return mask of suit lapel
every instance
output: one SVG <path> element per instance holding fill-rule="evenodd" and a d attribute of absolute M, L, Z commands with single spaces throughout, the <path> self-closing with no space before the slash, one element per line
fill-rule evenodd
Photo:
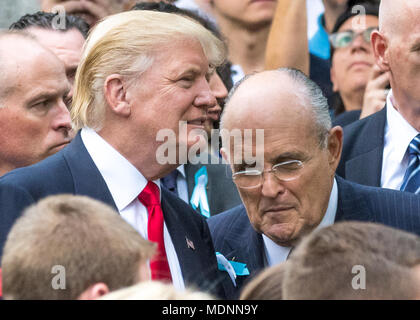
<path fill-rule="evenodd" d="M 200 239 L 197 239 L 195 234 L 190 234 L 185 227 L 185 226 L 190 224 L 179 216 L 184 212 L 183 208 L 176 208 L 176 202 L 170 201 L 171 196 L 168 191 L 162 189 L 162 207 L 164 218 L 166 224 L 177 254 L 183 276 L 186 283 L 191 282 L 190 275 L 195 275 L 196 270 L 198 269 L 197 264 L 198 263 L 196 251 L 199 250 Z"/>
<path fill-rule="evenodd" d="M 364 197 L 363 193 L 357 192 L 353 186 L 354 184 L 347 181 L 343 179 L 336 175 L 337 184 L 338 188 L 338 200 L 337 211 L 335 221 L 347 221 L 351 220 L 358 221 L 374 222 L 372 215 L 366 202 L 365 195 Z"/>
<path fill-rule="evenodd" d="M 367 125 L 363 133 L 365 137 L 360 143 L 361 151 L 359 155 L 345 162 L 346 179 L 353 181 L 358 181 L 360 184 L 380 187 L 383 155 L 384 139 L 384 135 L 386 120 L 386 111 L 387 105 L 382 110 L 373 115 L 372 118 Z"/>
<path fill-rule="evenodd" d="M 85 195 L 101 201 L 111 206 L 118 211 L 107 186 L 102 176 L 93 161 L 84 145 L 79 132 L 68 147 L 63 150 L 63 155 L 69 167 L 73 178 L 74 188 L 74 194 Z"/>

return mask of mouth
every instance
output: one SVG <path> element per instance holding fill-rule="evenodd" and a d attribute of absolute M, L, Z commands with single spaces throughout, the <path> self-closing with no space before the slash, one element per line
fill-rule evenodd
<path fill-rule="evenodd" d="M 187 125 L 203 128 L 204 128 L 204 124 L 208 117 L 204 116 L 202 117 L 201 117 L 187 121 Z"/>
<path fill-rule="evenodd" d="M 353 62 L 348 68 L 348 70 L 352 69 L 353 68 L 370 68 L 373 66 L 369 63 L 364 61 L 355 61 L 357 62 Z"/>
<path fill-rule="evenodd" d="M 270 208 L 263 210 L 264 214 L 271 213 L 280 213 L 294 209 L 294 207 L 292 206 L 285 205 L 281 206 L 269 207 Z"/>
<path fill-rule="evenodd" d="M 64 142 L 56 145 L 51 148 L 51 151 L 52 149 L 55 153 L 56 152 L 62 149 L 67 146 L 70 142 L 71 141 L 66 141 L 68 142 Z"/>

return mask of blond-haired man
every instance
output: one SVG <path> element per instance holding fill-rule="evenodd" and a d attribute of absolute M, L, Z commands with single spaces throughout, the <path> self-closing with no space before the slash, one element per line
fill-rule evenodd
<path fill-rule="evenodd" d="M 12 228 L 7 240 L 2 261 L 4 298 L 9 299 L 94 299 L 120 288 L 132 285 L 149 278 L 146 261 L 152 257 L 155 247 L 152 243 L 144 239 L 109 206 L 84 196 L 60 195 L 48 197 L 29 207 Z"/>
<path fill-rule="evenodd" d="M 76 77 L 72 113 L 73 122 L 76 128 L 81 130 L 70 146 L 60 153 L 37 166 L 14 172 L 0 182 L 0 214 L 3 221 L 0 237 L 2 243 L 12 223 L 26 206 L 50 194 L 67 193 L 87 195 L 111 205 L 145 238 L 158 243 L 157 256 L 150 264 L 153 279 L 171 281 L 179 290 L 191 283 L 220 295 L 218 288 L 218 275 L 215 254 L 206 222 L 185 203 L 160 187 L 159 179 L 176 168 L 179 163 L 170 161 L 162 162 L 158 155 L 162 142 L 157 138 L 163 128 L 177 138 L 173 143 L 173 150 L 186 150 L 201 138 L 196 129 L 204 129 L 207 109 L 215 105 L 216 99 L 212 94 L 207 80 L 213 68 L 224 62 L 225 52 L 224 44 L 202 26 L 192 20 L 176 15 L 147 11 L 131 11 L 109 17 L 95 27 L 88 39 Z M 180 134 L 180 121 L 184 124 L 184 134 Z"/>

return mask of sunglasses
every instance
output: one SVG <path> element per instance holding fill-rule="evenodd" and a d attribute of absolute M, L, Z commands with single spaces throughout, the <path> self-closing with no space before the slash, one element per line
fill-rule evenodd
<path fill-rule="evenodd" d="M 361 32 L 357 33 L 351 30 L 347 31 L 333 33 L 329 37 L 331 44 L 335 49 L 348 47 L 359 35 L 362 35 L 364 40 L 366 43 L 370 43 L 370 41 L 371 35 L 373 31 L 378 30 L 378 27 L 371 27 Z"/>

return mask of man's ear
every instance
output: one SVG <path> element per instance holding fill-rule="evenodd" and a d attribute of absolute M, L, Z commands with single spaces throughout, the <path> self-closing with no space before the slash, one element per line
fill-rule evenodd
<path fill-rule="evenodd" d="M 94 300 L 99 298 L 110 292 L 109 288 L 108 287 L 105 283 L 96 283 L 92 285 L 81 294 L 78 298 L 78 300 Z"/>
<path fill-rule="evenodd" d="M 385 36 L 381 33 L 376 30 L 372 32 L 371 38 L 371 42 L 373 51 L 376 61 L 377 65 L 380 67 L 381 71 L 385 72 L 390 70 L 388 58 L 387 56 L 388 42 Z"/>
<path fill-rule="evenodd" d="M 124 82 L 121 75 L 117 74 L 112 74 L 105 79 L 104 86 L 104 94 L 106 101 L 113 113 L 124 117 L 128 117 L 130 115 L 131 111 L 130 105 L 127 99 L 127 91 L 126 82 Z"/>
<path fill-rule="evenodd" d="M 336 170 L 340 161 L 342 151 L 343 139 L 343 130 L 340 126 L 336 126 L 331 129 L 329 133 L 328 143 L 329 159 L 328 158 L 330 168 L 331 168 L 333 172 L 334 174 Z"/>
<path fill-rule="evenodd" d="M 220 152 L 222 156 L 223 160 L 224 158 L 225 163 L 229 164 L 230 162 L 229 156 L 229 152 L 225 149 L 227 148 L 222 147 L 220 150 Z"/>

